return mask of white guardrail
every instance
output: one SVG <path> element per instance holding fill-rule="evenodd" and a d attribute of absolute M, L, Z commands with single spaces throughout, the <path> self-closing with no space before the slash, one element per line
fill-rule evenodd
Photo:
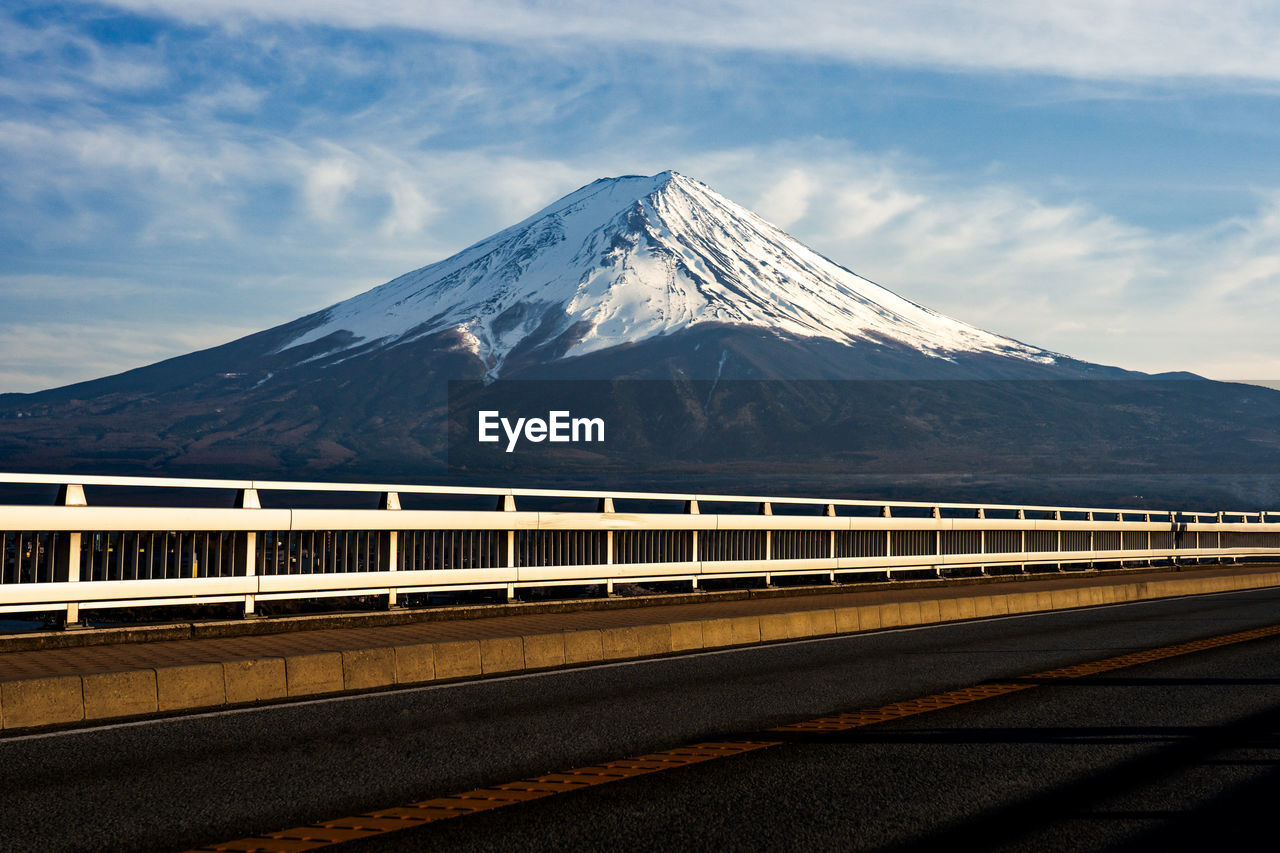
<path fill-rule="evenodd" d="M 0 505 L 0 612 L 64 612 L 68 623 L 78 622 L 80 609 L 241 602 L 247 616 L 259 601 L 336 596 L 385 596 L 389 606 L 408 593 L 504 588 L 511 599 L 518 588 L 594 584 L 611 593 L 616 582 L 684 581 L 695 588 L 706 579 L 824 574 L 830 583 L 862 577 L 951 576 L 1107 566 L 1140 567 L 1157 564 L 1280 557 L 1280 512 L 1161 512 L 1103 508 L 862 501 L 747 496 L 398 485 L 15 474 L 0 474 L 0 487 L 59 486 L 55 506 Z M 379 509 L 262 508 L 263 493 L 327 492 L 331 498 L 377 492 Z M 89 505 L 84 490 L 92 494 L 165 496 L 164 489 L 199 490 L 235 507 Z M 401 497 L 439 501 L 492 498 L 494 509 L 402 509 Z M 558 502 L 583 509 L 542 511 L 529 507 Z"/>

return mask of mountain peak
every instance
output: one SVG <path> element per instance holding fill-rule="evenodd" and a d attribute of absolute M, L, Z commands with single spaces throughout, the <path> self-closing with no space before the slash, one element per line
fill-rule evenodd
<path fill-rule="evenodd" d="M 633 175 L 600 178 L 561 198 L 501 233 L 522 228 L 540 219 L 580 209 L 585 205 L 590 205 L 598 212 L 602 209 L 615 207 L 620 210 L 667 189 L 673 183 L 682 184 L 686 182 L 697 183 L 670 169 L 651 176 Z"/>
<path fill-rule="evenodd" d="M 314 315 L 314 325 L 280 350 L 333 337 L 334 352 L 364 345 L 393 346 L 453 328 L 495 378 L 512 349 L 545 347 L 548 359 L 581 355 L 707 323 L 761 327 L 792 338 L 823 338 L 850 345 L 903 346 L 940 359 L 974 351 L 1052 364 L 1055 355 L 950 319 L 911 302 L 825 258 L 766 221 L 694 179 L 669 170 L 650 176 L 631 175 L 599 179 L 561 198 L 526 219 L 442 261 L 416 270 Z"/>

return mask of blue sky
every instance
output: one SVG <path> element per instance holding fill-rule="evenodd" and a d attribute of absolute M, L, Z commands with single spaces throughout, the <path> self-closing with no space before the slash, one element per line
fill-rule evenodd
<path fill-rule="evenodd" d="M 95 377 L 218 343 L 295 318 L 448 255 L 600 176 L 678 169 L 764 215 L 845 266 L 924 304 L 982 327 L 1073 356 L 1150 371 L 1190 370 L 1217 378 L 1280 378 L 1280 177 L 1276 168 L 1280 121 L 1280 14 L 1259 3 L 1070 2 L 1045 15 L 1017 2 L 773 3 L 739 0 L 706 3 L 364 2 L 248 0 L 124 1 L 104 4 L 4 4 L 0 26 L 0 391 L 29 391 Z"/>

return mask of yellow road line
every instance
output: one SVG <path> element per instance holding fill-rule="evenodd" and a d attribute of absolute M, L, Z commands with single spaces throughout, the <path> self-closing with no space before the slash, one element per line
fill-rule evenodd
<path fill-rule="evenodd" d="M 1030 689 L 1053 681 L 1085 677 L 1141 664 L 1280 634 L 1280 624 L 1054 669 L 1001 682 L 988 683 L 848 713 L 832 715 L 768 729 L 761 737 L 707 742 L 501 784 L 338 819 L 197 848 L 199 852 L 224 851 L 239 853 L 288 853 L 311 850 L 600 785 L 780 745 L 786 741 L 768 735 L 839 732 Z"/>

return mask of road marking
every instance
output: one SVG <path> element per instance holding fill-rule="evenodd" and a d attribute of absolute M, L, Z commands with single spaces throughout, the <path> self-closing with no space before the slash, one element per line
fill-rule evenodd
<path fill-rule="evenodd" d="M 289 853 L 310 850 L 433 823 L 591 787 L 782 745 L 788 741 L 776 735 L 817 734 L 840 732 L 1031 689 L 1058 681 L 1083 677 L 1280 634 L 1279 624 L 1057 668 L 999 682 L 986 683 L 867 709 L 817 718 L 772 728 L 755 737 L 700 743 L 429 799 L 401 806 L 197 848 L 187 853 Z"/>
<path fill-rule="evenodd" d="M 198 851 L 233 851 L 240 853 L 275 851 L 304 851 L 472 814 L 630 778 L 726 757 L 781 744 L 780 740 L 733 739 L 725 741 L 701 743 L 656 753 L 583 767 L 441 797 L 359 815 L 199 848 Z"/>

